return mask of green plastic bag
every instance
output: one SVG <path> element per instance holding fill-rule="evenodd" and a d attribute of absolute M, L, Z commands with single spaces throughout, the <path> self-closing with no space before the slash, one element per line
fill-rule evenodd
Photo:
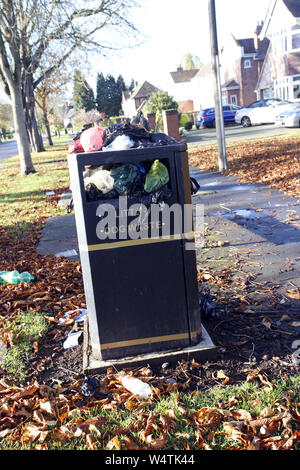
<path fill-rule="evenodd" d="M 144 188 L 147 193 L 155 192 L 169 182 L 169 173 L 167 167 L 158 160 L 155 160 L 146 176 L 145 184 Z"/>
<path fill-rule="evenodd" d="M 118 193 L 120 195 L 130 195 L 136 188 L 141 182 L 142 174 L 140 169 L 137 165 L 133 164 L 125 164 L 118 167 L 112 169 L 110 173 L 114 180 L 114 188 Z"/>
<path fill-rule="evenodd" d="M 0 271 L 0 284 L 14 284 L 14 285 L 18 284 L 22 282 L 28 283 L 34 280 L 34 276 L 33 276 L 28 272 L 19 273 L 18 271 Z"/>

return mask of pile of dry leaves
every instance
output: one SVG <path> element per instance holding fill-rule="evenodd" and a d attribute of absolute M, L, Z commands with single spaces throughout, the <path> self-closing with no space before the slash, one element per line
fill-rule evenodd
<path fill-rule="evenodd" d="M 277 189 L 291 196 L 300 197 L 300 150 L 299 152 L 300 141 L 300 137 L 289 137 L 287 138 L 277 138 L 234 143 L 227 143 L 227 153 L 229 169 L 223 173 L 227 175 L 238 175 L 238 181 L 245 183 L 259 183 L 268 185 L 272 188 Z M 192 165 L 208 171 L 217 170 L 217 149 L 215 145 L 208 147 L 201 147 L 189 150 L 189 158 Z"/>
<path fill-rule="evenodd" d="M 68 390 L 41 385 L 35 382 L 24 388 L 9 385 L 3 378 L 0 382 L 0 438 L 9 438 L 11 442 L 21 443 L 35 449 L 48 449 L 52 440 L 75 446 L 79 441 L 89 449 L 130 450 L 157 450 L 171 448 L 176 450 L 184 444 L 184 450 L 199 449 L 211 450 L 218 437 L 223 436 L 230 439 L 232 443 L 227 449 L 234 450 L 244 449 L 249 450 L 291 450 L 300 439 L 300 432 L 296 430 L 300 420 L 300 415 L 295 403 L 287 396 L 285 400 L 263 409 L 258 416 L 252 416 L 249 411 L 237 407 L 238 401 L 234 395 L 227 401 L 223 400 L 211 407 L 187 408 L 182 400 L 182 393 L 178 393 L 174 407 L 160 412 L 149 408 L 171 391 L 179 388 L 175 381 L 171 384 L 153 377 L 150 368 L 141 368 L 136 375 L 142 380 L 149 383 L 152 389 L 152 397 L 146 402 L 140 401 L 123 387 L 115 371 L 109 368 L 100 388 L 109 391 L 109 397 L 101 399 L 91 397 L 83 408 L 78 408 L 78 401 L 82 399 L 80 379 L 71 384 Z M 111 417 L 114 411 L 120 413 L 122 409 L 134 411 L 134 417 L 126 427 L 120 427 Z M 272 389 L 272 385 L 264 375 L 258 371 L 253 371 L 247 377 L 248 383 L 258 379 L 267 388 Z M 87 408 L 92 408 L 95 414 L 92 418 L 86 416 Z M 105 416 L 95 413 L 96 409 L 107 412 Z M 182 431 L 183 422 L 189 431 Z M 219 374 L 220 378 L 224 379 L 224 374 Z"/>

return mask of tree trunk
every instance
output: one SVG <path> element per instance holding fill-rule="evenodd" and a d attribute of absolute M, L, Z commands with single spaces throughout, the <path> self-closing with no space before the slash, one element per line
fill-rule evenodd
<path fill-rule="evenodd" d="M 53 141 L 52 139 L 50 126 L 47 113 L 46 105 L 43 102 L 43 119 L 47 134 L 48 145 L 53 146 Z"/>
<path fill-rule="evenodd" d="M 33 78 L 31 74 L 27 73 L 24 90 L 24 106 L 26 110 L 26 124 L 32 146 L 35 152 L 41 152 L 45 151 L 42 137 L 39 131 L 38 124 L 36 119 L 35 106 L 34 92 L 33 85 Z"/>
<path fill-rule="evenodd" d="M 26 129 L 22 95 L 21 88 L 20 84 L 15 84 L 10 90 L 10 94 L 12 102 L 12 106 L 15 129 L 17 143 L 20 161 L 21 171 L 21 176 L 27 175 L 31 173 L 36 173 L 32 162 L 29 142 L 27 133 Z"/>

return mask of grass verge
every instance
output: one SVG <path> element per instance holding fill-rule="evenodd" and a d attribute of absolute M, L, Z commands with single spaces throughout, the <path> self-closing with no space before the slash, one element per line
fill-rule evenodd
<path fill-rule="evenodd" d="M 251 370 L 246 380 L 237 385 L 223 384 L 206 391 L 196 390 L 192 392 L 178 390 L 176 383 L 160 381 L 155 377 L 154 399 L 147 403 L 140 402 L 122 387 L 114 373 L 107 373 L 104 385 L 114 398 L 100 399 L 91 397 L 83 407 L 77 405 L 82 398 L 80 381 L 74 381 L 65 392 L 59 383 L 55 389 L 34 383 L 22 388 L 8 386 L 4 380 L 0 384 L 0 407 L 3 411 L 0 420 L 0 449 L 71 449 L 148 450 L 249 449 L 298 449 L 300 436 L 298 403 L 300 382 L 299 375 L 284 376 L 270 383 L 259 370 Z M 3 215 L 0 233 L 10 238 L 10 250 L 1 260 L 6 263 L 14 256 L 22 259 L 22 246 L 11 242 L 12 233 L 20 239 L 20 233 L 25 234 L 32 225 L 41 223 L 49 217 L 63 213 L 57 207 L 57 199 L 69 184 L 68 168 L 65 161 L 57 163 L 53 161 L 66 156 L 66 146 L 58 146 L 53 156 L 50 150 L 34 156 L 37 173 L 26 177 L 19 177 L 17 169 L 11 167 L 0 172 L 0 208 Z M 83 292 L 80 285 L 73 292 L 69 292 L 76 265 L 69 266 L 67 271 L 61 262 L 53 272 L 54 261 L 47 258 L 47 262 L 36 268 L 40 282 L 32 292 L 27 288 L 27 302 L 39 302 L 40 311 L 19 312 L 19 305 L 25 300 L 25 288 L 19 287 L 10 290 L 13 294 L 4 301 L 7 286 L 1 286 L 0 301 L 6 316 L 0 316 L 0 324 L 6 325 L 8 312 L 11 316 L 9 325 L 15 349 L 10 358 L 10 365 L 16 373 L 25 374 L 22 365 L 34 351 L 35 341 L 46 332 L 42 319 L 42 313 L 45 307 L 55 320 L 56 313 L 83 305 L 62 303 L 69 300 L 76 303 Z M 33 263 L 35 240 L 28 237 L 28 243 L 32 244 L 32 259 L 20 261 L 20 266 L 27 269 L 26 263 Z M 45 191 L 55 191 L 55 196 L 47 196 Z M 191 373 L 200 375 L 196 365 Z M 223 381 L 225 376 L 219 370 L 219 378 Z M 146 373 L 141 379 L 151 381 Z M 58 284 L 58 275 L 63 276 Z"/>
<path fill-rule="evenodd" d="M 268 185 L 272 188 L 277 189 L 291 196 L 300 197 L 300 181 L 299 177 L 300 171 L 300 135 L 296 133 L 288 136 L 270 138 L 228 143 L 227 148 L 228 170 L 224 171 L 224 175 L 238 176 L 238 181 L 245 183 L 259 183 Z M 194 166 L 199 167 L 203 170 L 208 171 L 218 171 L 217 163 L 218 159 L 218 154 L 217 145 L 204 147 L 192 148 L 189 151 L 190 163 Z"/>
<path fill-rule="evenodd" d="M 14 345 L 6 351 L 4 364 L 8 375 L 15 383 L 23 383 L 27 377 L 27 363 L 34 354 L 38 346 L 38 342 L 41 338 L 48 330 L 49 326 L 43 314 L 31 311 L 27 312 L 23 312 L 12 319 L 9 319 L 4 325 L 4 329 L 11 334 L 11 341 Z"/>

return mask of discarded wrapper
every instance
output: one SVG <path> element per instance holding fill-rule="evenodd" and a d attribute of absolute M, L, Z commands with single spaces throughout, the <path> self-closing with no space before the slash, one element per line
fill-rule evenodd
<path fill-rule="evenodd" d="M 67 338 L 63 344 L 64 349 L 67 349 L 78 346 L 79 344 L 79 339 L 83 332 L 81 331 L 77 332 L 74 332 L 69 334 Z"/>

